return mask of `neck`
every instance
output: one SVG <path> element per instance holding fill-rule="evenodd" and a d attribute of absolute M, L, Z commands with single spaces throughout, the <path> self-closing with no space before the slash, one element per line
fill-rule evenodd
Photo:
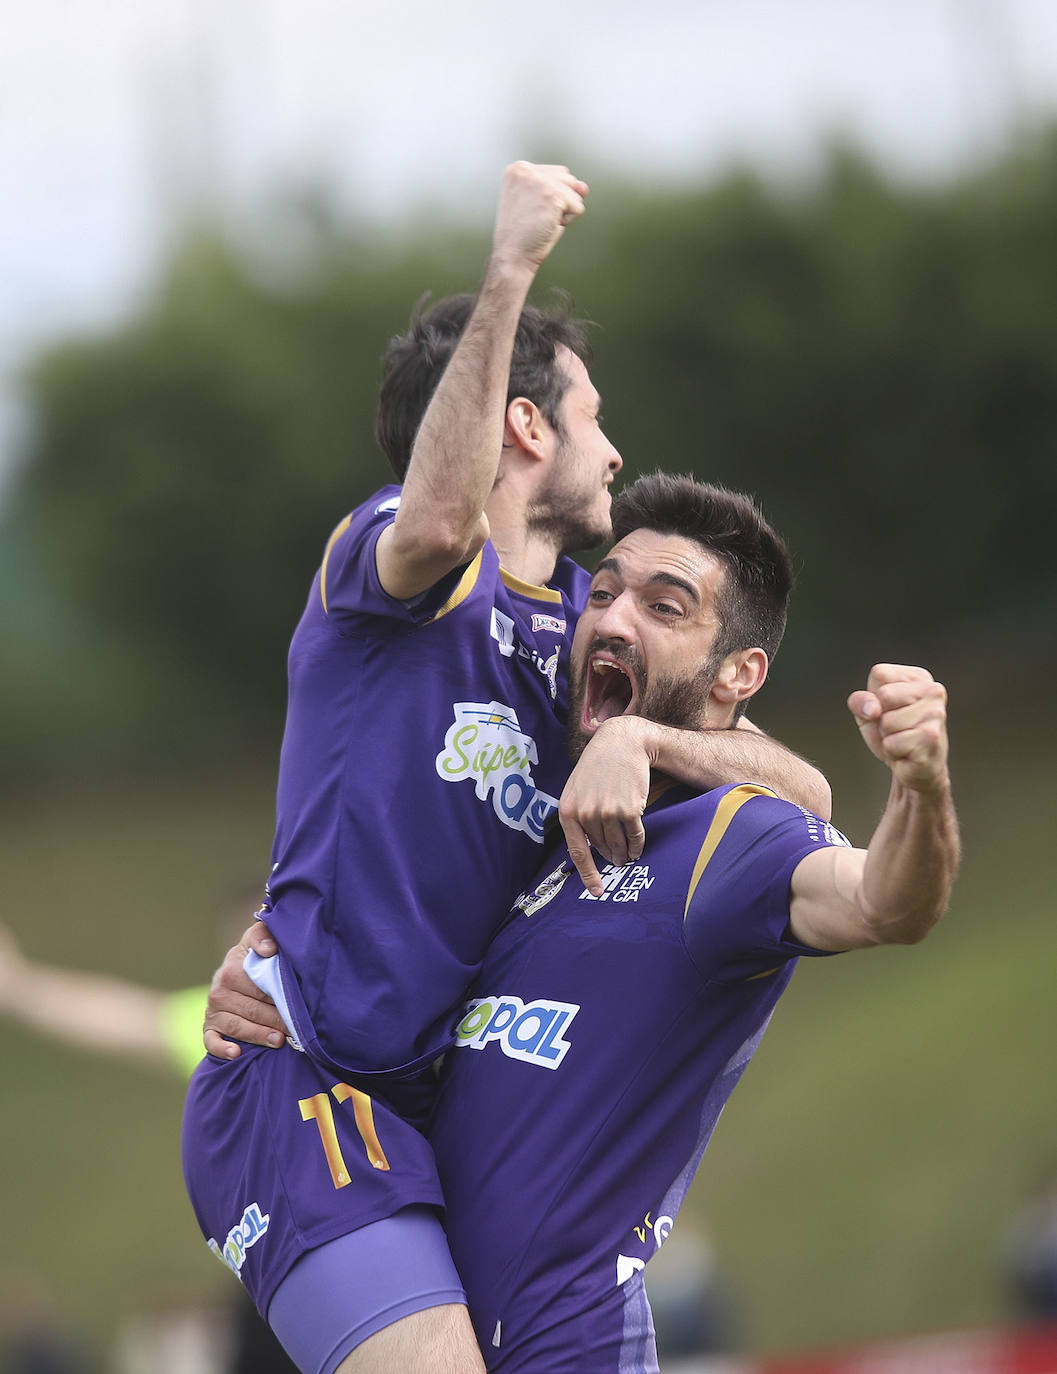
<path fill-rule="evenodd" d="M 527 503 L 516 495 L 512 482 L 500 482 L 495 486 L 486 506 L 490 537 L 497 550 L 502 567 L 521 580 L 539 586 L 546 585 L 552 577 L 561 549 L 555 534 L 538 527 L 530 527 Z"/>
<path fill-rule="evenodd" d="M 524 533 L 520 539 L 504 538 L 501 532 L 492 530 L 492 539 L 499 555 L 500 563 L 504 569 L 526 583 L 538 586 L 545 586 L 553 575 L 559 553 L 553 540 L 539 539 Z"/>

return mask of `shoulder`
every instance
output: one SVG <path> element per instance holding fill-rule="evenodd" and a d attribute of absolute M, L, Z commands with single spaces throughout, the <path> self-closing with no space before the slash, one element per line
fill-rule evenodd
<path fill-rule="evenodd" d="M 325 600 L 328 565 L 336 565 L 348 557 L 351 551 L 368 536 L 377 534 L 393 521 L 400 502 L 400 487 L 392 485 L 380 489 L 341 518 L 331 531 L 325 543 L 321 565 L 321 578 Z"/>
<path fill-rule="evenodd" d="M 328 548 L 340 540 L 346 539 L 353 540 L 372 530 L 380 530 L 393 522 L 401 501 L 401 488 L 396 485 L 388 485 L 378 490 L 356 506 L 338 522 L 327 540 Z"/>
<path fill-rule="evenodd" d="M 339 617 L 373 615 L 420 625 L 441 618 L 470 600 L 472 593 L 489 594 L 498 577 L 498 559 L 490 542 L 467 564 L 452 569 L 415 595 L 402 598 L 391 594 L 382 583 L 378 562 L 380 537 L 393 526 L 401 500 L 401 487 L 392 485 L 380 489 L 337 523 L 326 544 L 319 573 L 319 597 L 324 612 Z"/>
<path fill-rule="evenodd" d="M 756 783 L 729 785 L 688 800 L 679 808 L 685 817 L 679 828 L 687 847 L 695 851 L 688 887 L 688 903 L 700 888 L 714 890 L 734 883 L 758 890 L 773 889 L 785 895 L 790 874 L 802 858 L 814 849 L 849 843 L 843 835 L 819 817 Z"/>
<path fill-rule="evenodd" d="M 729 832 L 744 839 L 777 831 L 783 832 L 792 840 L 803 840 L 813 844 L 848 846 L 849 841 L 830 824 L 806 808 L 780 797 L 771 789 L 756 783 L 742 783 L 720 788 L 705 796 L 710 799 L 715 798 L 713 824 L 722 834 Z"/>
<path fill-rule="evenodd" d="M 795 869 L 810 852 L 848 841 L 819 817 L 757 785 L 744 784 L 721 789 L 700 799 L 703 803 L 712 802 L 712 810 L 695 829 L 696 853 L 687 854 L 685 862 L 692 865 L 685 902 L 684 929 L 688 950 L 704 976 L 723 980 L 752 978 L 810 950 L 792 938 L 789 925 L 790 886 Z"/>

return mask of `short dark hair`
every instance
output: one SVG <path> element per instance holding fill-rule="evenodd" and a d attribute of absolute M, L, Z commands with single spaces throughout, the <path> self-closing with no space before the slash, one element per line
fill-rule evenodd
<path fill-rule="evenodd" d="M 717 485 L 701 483 L 691 477 L 657 472 L 642 476 L 620 493 L 612 507 L 613 534 L 616 542 L 640 527 L 693 540 L 723 561 L 727 569 L 716 605 L 721 624 L 711 656 L 718 661 L 737 650 L 760 647 L 773 659 L 784 632 L 793 576 L 791 559 L 783 539 L 771 527 L 752 498 Z"/>
<path fill-rule="evenodd" d="M 416 304 L 407 333 L 393 337 L 382 359 L 383 374 L 375 428 L 376 438 L 400 481 L 404 479 L 417 433 L 434 391 L 456 347 L 477 297 L 462 293 L 430 304 L 428 294 Z M 522 312 L 515 339 L 507 397 L 507 402 L 521 395 L 534 403 L 559 435 L 563 434 L 558 411 L 571 379 L 557 363 L 557 349 L 562 345 L 588 364 L 592 359 L 584 321 L 573 319 L 566 299 L 549 310 L 527 305 Z"/>

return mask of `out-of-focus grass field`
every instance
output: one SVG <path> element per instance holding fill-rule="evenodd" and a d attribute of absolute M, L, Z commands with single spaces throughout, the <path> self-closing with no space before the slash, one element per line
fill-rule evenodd
<path fill-rule="evenodd" d="M 955 771 L 967 853 L 953 912 L 924 946 L 804 963 L 715 1136 L 684 1215 L 705 1227 L 739 1300 L 748 1349 L 792 1349 L 1005 1319 L 997 1256 L 1008 1215 L 1057 1146 L 1052 1064 L 1057 1040 L 1057 890 L 1048 758 L 1037 734 L 957 721 Z M 223 1300 L 233 1282 L 206 1251 L 184 1198 L 177 1150 L 182 1087 L 177 1077 L 64 1050 L 7 1027 L 0 1081 L 3 1125 L 0 1174 L 4 1243 L 1 1271 L 42 1277 L 101 1348 L 124 1313 Z M 271 831 L 273 777 L 261 774 L 152 790 L 92 790 L 0 803 L 5 918 L 33 957 L 112 971 L 173 989 L 207 978 L 222 946 L 218 926 L 236 890 L 264 874 Z M 812 736 L 802 722 L 761 720 L 817 758 L 834 781 L 837 823 L 863 842 L 884 799 L 884 775 L 865 755 L 849 723 L 846 734 Z"/>

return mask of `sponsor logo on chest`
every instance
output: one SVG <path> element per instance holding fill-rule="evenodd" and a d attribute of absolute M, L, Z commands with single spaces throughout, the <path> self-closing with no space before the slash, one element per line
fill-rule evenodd
<path fill-rule="evenodd" d="M 580 895 L 580 900 L 596 901 L 635 902 L 652 887 L 655 880 L 650 874 L 649 864 L 632 864 L 616 867 L 610 864 L 601 869 L 600 874 L 605 890 L 599 897 L 595 897 L 585 889 Z"/>
<path fill-rule="evenodd" d="M 477 797 L 482 801 L 490 801 L 497 818 L 509 828 L 523 832 L 538 844 L 543 842 L 545 821 L 557 810 L 557 799 L 537 788 L 532 778 L 531 767 L 539 762 L 537 747 L 532 737 L 521 730 L 516 711 L 500 702 L 492 701 L 488 703 L 460 702 L 454 704 L 454 722 L 446 732 L 443 748 L 435 760 L 436 771 L 443 780 L 455 783 L 473 779 Z"/>
<path fill-rule="evenodd" d="M 580 1009 L 579 1004 L 538 999 L 525 1004 L 517 995 L 483 997 L 471 1001 L 455 1031 L 456 1047 L 480 1050 L 495 1042 L 508 1057 L 553 1070 L 561 1064 L 571 1046 L 562 1036 Z"/>

